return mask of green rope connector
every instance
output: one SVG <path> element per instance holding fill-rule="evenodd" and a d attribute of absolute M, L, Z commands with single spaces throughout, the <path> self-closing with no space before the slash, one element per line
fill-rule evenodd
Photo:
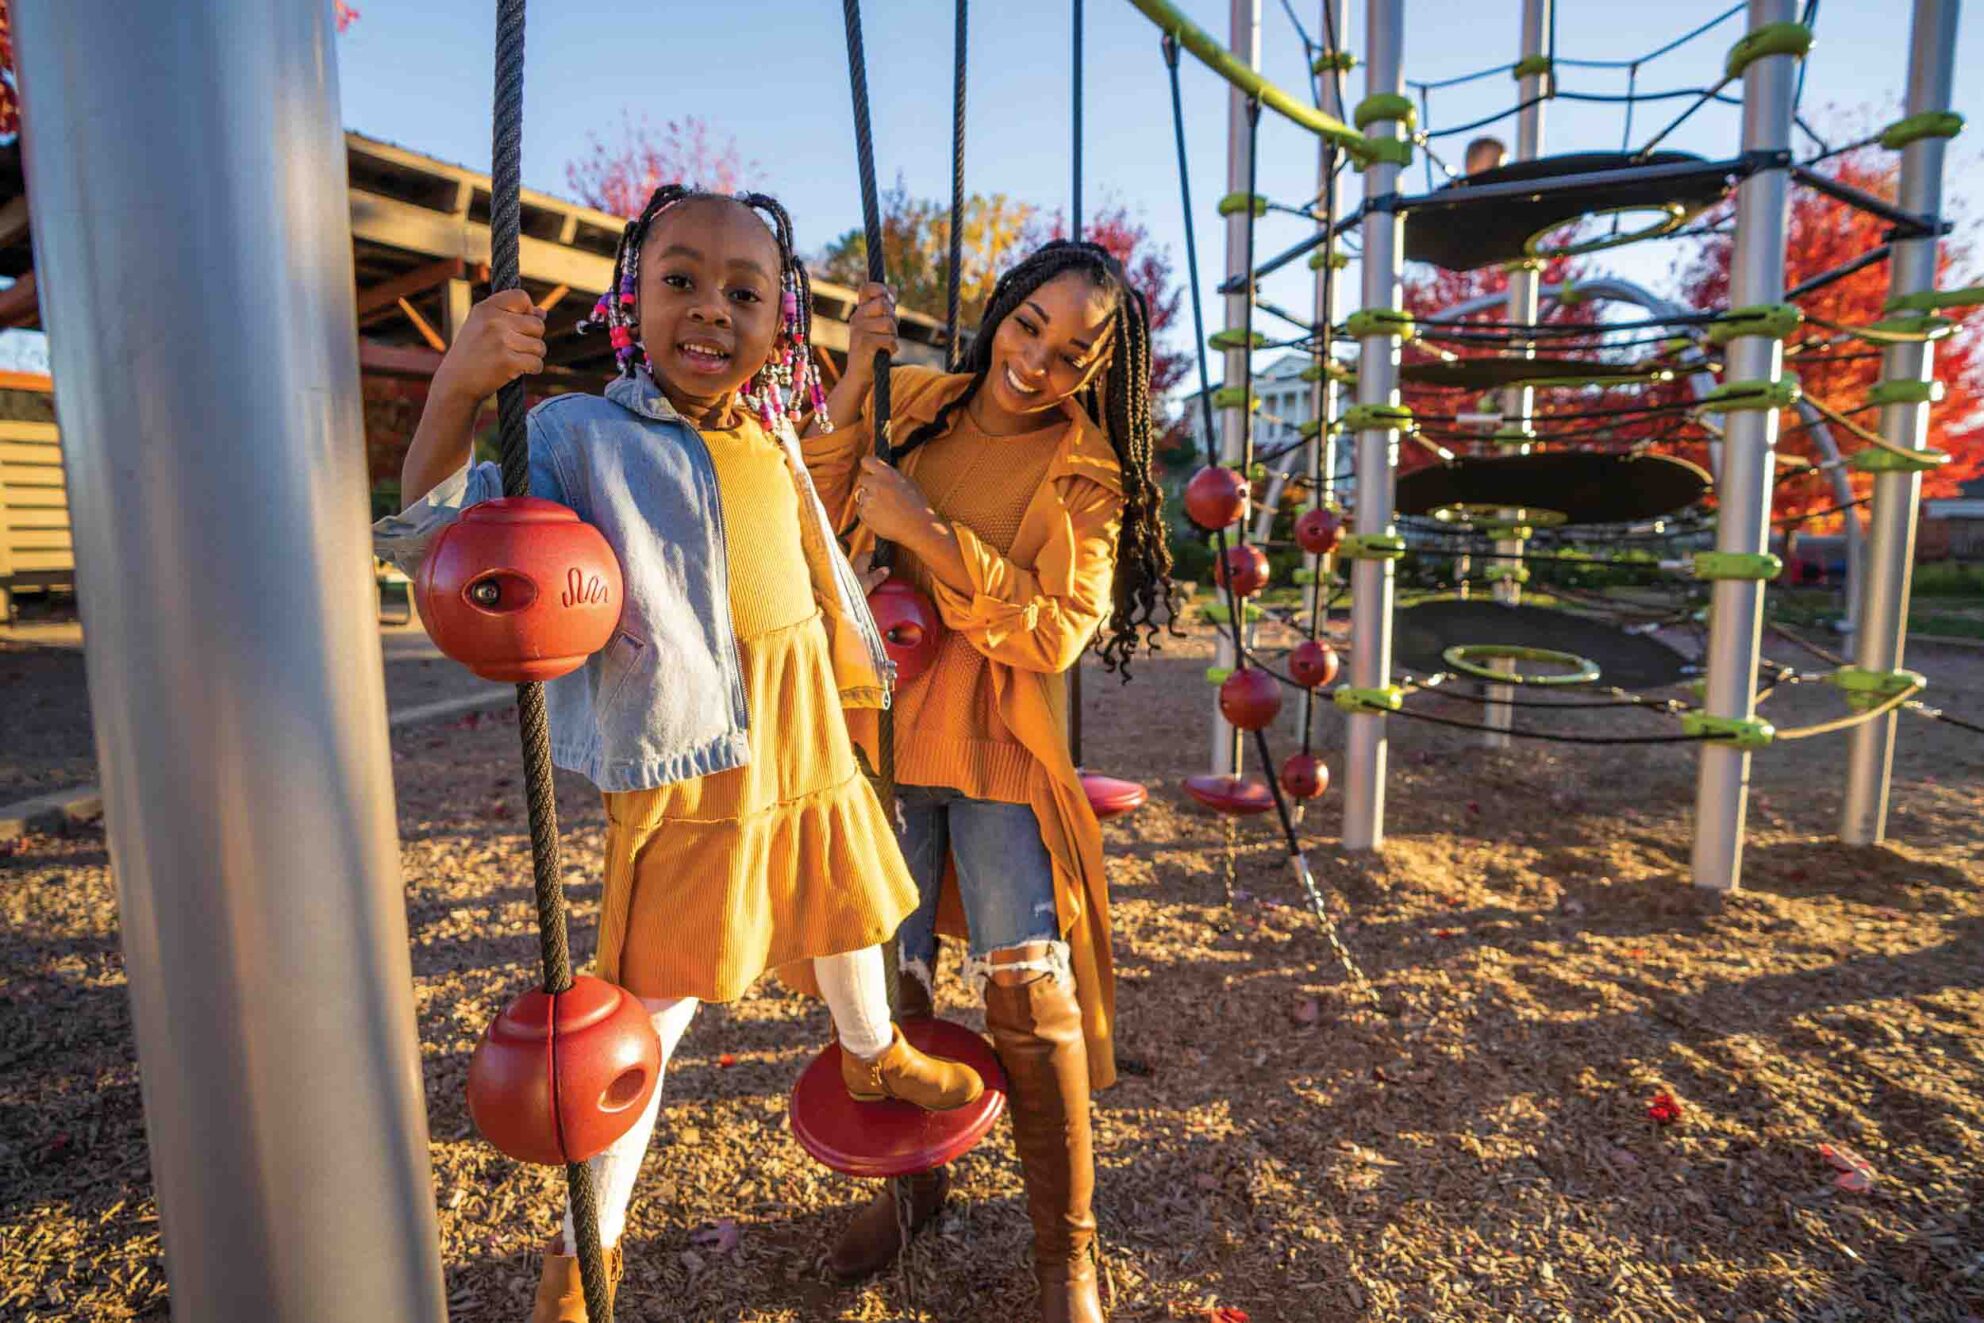
<path fill-rule="evenodd" d="M 1572 278 L 1566 277 L 1561 281 L 1557 298 L 1560 305 L 1566 307 L 1575 306 L 1586 301 L 1589 297 L 1580 290 Z"/>
<path fill-rule="evenodd" d="M 1358 57 L 1351 51 L 1327 51 L 1315 59 L 1312 64 L 1312 73 L 1318 75 L 1333 72 L 1349 73 L 1357 67 Z"/>
<path fill-rule="evenodd" d="M 1398 309 L 1370 308 L 1351 313 L 1345 323 L 1346 332 L 1355 339 L 1381 334 L 1409 342 L 1416 337 L 1416 321 L 1411 314 Z"/>
<path fill-rule="evenodd" d="M 1411 98 L 1399 93 L 1374 93 L 1361 100 L 1353 110 L 1353 122 L 1360 131 L 1377 122 L 1398 122 L 1407 134 L 1414 132 L 1417 126 L 1417 107 Z"/>
<path fill-rule="evenodd" d="M 1984 303 L 1984 284 L 1948 290 L 1928 290 L 1891 297 L 1885 302 L 1883 310 L 1888 313 L 1911 312 L 1933 313 L 1955 308 L 1976 306 Z"/>
<path fill-rule="evenodd" d="M 1208 347 L 1219 351 L 1262 348 L 1267 344 L 1267 337 L 1261 331 L 1245 331 L 1236 328 L 1218 330 L 1208 337 Z"/>
<path fill-rule="evenodd" d="M 1525 523 L 1488 521 L 1477 524 L 1474 530 L 1481 535 L 1496 540 L 1508 540 L 1527 541 L 1535 535 L 1535 526 Z"/>
<path fill-rule="evenodd" d="M 1350 263 L 1350 256 L 1345 250 L 1331 249 L 1319 249 L 1308 257 L 1308 266 L 1311 271 L 1319 271 L 1326 265 L 1339 270 L 1346 269 Z"/>
<path fill-rule="evenodd" d="M 1764 25 L 1749 32 L 1732 46 L 1725 63 L 1726 76 L 1732 81 L 1743 76 L 1749 65 L 1758 59 L 1776 55 L 1790 55 L 1802 59 L 1809 51 L 1813 42 L 1813 29 L 1795 22 L 1783 21 Z"/>
<path fill-rule="evenodd" d="M 1782 561 L 1777 555 L 1770 553 L 1746 553 L 1711 551 L 1702 551 L 1695 554 L 1692 561 L 1694 578 L 1708 580 L 1741 580 L 1766 581 L 1776 579 L 1782 572 Z"/>
<path fill-rule="evenodd" d="M 1332 359 L 1322 363 L 1312 364 L 1299 374 L 1299 379 L 1305 382 L 1313 383 L 1326 377 L 1344 384 L 1354 383 L 1356 376 L 1355 371 L 1347 365 Z"/>
<path fill-rule="evenodd" d="M 1899 150 L 1916 141 L 1933 138 L 1951 139 L 1959 134 L 1965 125 L 1965 117 L 1956 111 L 1943 110 L 1925 112 L 1898 120 L 1880 131 L 1879 145 L 1891 150 Z"/>
<path fill-rule="evenodd" d="M 1802 398 L 1802 388 L 1796 375 L 1787 374 L 1775 382 L 1765 380 L 1725 382 L 1711 390 L 1701 400 L 1705 412 L 1722 413 L 1759 410 L 1775 410 L 1792 407 Z"/>
<path fill-rule="evenodd" d="M 1927 343 L 1945 338 L 1957 328 L 1958 323 L 1951 319 L 1918 312 L 1906 312 L 1901 315 L 1876 321 L 1860 329 L 1880 335 L 1906 338 L 1907 342 Z"/>
<path fill-rule="evenodd" d="M 1882 447 L 1870 446 L 1853 453 L 1848 459 L 1849 466 L 1861 473 L 1906 473 L 1931 471 L 1951 461 L 1951 456 L 1945 452 L 1931 449 L 1903 452 Z"/>
<path fill-rule="evenodd" d="M 1682 714 L 1681 722 L 1683 733 L 1692 736 L 1706 736 L 1710 741 L 1746 750 L 1760 749 L 1769 745 L 1776 736 L 1775 727 L 1762 719 L 1722 717 L 1696 710 Z"/>
<path fill-rule="evenodd" d="M 1258 461 L 1249 464 L 1237 459 L 1222 462 L 1221 466 L 1239 472 L 1244 472 L 1250 481 L 1265 481 L 1270 474 L 1266 462 Z"/>
<path fill-rule="evenodd" d="M 1945 395 L 1944 383 L 1938 380 L 1889 379 L 1878 382 L 1869 388 L 1865 401 L 1870 405 L 1941 403 Z"/>
<path fill-rule="evenodd" d="M 1526 55 L 1516 62 L 1511 71 L 1512 78 L 1519 81 L 1527 76 L 1547 75 L 1553 72 L 1553 59 L 1549 54 L 1539 52 Z"/>
<path fill-rule="evenodd" d="M 1496 445 L 1511 448 L 1529 445 L 1535 442 L 1536 434 L 1530 424 L 1508 424 L 1497 428 L 1488 438 Z"/>
<path fill-rule="evenodd" d="M 1531 577 L 1528 567 L 1523 565 L 1496 565 L 1488 569 L 1481 577 L 1483 581 L 1492 583 L 1513 582 L 1520 585 L 1528 583 Z"/>
<path fill-rule="evenodd" d="M 1721 346 L 1738 337 L 1761 336 L 1780 341 L 1786 339 L 1801 326 L 1804 315 L 1802 309 L 1787 303 L 1753 305 L 1732 309 L 1720 315 L 1708 326 L 1707 339 L 1711 345 Z"/>
<path fill-rule="evenodd" d="M 1359 404 L 1346 409 L 1339 421 L 1343 430 L 1349 432 L 1372 430 L 1409 430 L 1413 424 L 1413 413 L 1407 405 Z"/>
<path fill-rule="evenodd" d="M 1223 625 L 1231 623 L 1231 613 L 1226 603 L 1215 601 L 1200 607 L 1200 613 L 1206 620 Z M 1247 623 L 1253 623 L 1263 618 L 1264 614 L 1261 608 L 1251 603 L 1245 603 L 1243 611 L 1243 620 Z"/>
<path fill-rule="evenodd" d="M 1405 539 L 1395 532 L 1368 534 L 1349 534 L 1344 536 L 1335 554 L 1341 560 L 1394 560 L 1402 558 L 1407 551 Z"/>
<path fill-rule="evenodd" d="M 1241 408 L 1248 398 L 1251 397 L 1251 411 L 1259 411 L 1262 404 L 1259 394 L 1253 394 L 1244 387 L 1236 386 L 1224 386 L 1214 390 L 1212 394 L 1212 403 L 1215 409 Z"/>
<path fill-rule="evenodd" d="M 1262 195 L 1236 192 L 1223 196 L 1216 204 L 1217 211 L 1223 218 L 1250 209 L 1256 218 L 1265 216 L 1269 208 L 1268 199 Z"/>
<path fill-rule="evenodd" d="M 1367 145 L 1360 154 L 1365 164 L 1387 163 L 1401 167 L 1408 167 L 1413 161 L 1413 145 L 1408 137 L 1367 139 Z"/>
<path fill-rule="evenodd" d="M 1304 439 L 1313 439 L 1324 432 L 1324 423 L 1320 420 L 1312 419 L 1299 424 L 1297 428 L 1298 435 Z M 1333 434 L 1340 430 L 1340 422 L 1332 421 L 1327 429 Z"/>
<path fill-rule="evenodd" d="M 1337 707 L 1351 713 L 1379 713 L 1400 711 L 1404 696 L 1404 690 L 1395 684 L 1373 688 L 1338 687 L 1332 693 L 1332 700 Z"/>
<path fill-rule="evenodd" d="M 1926 677 L 1910 670 L 1877 671 L 1847 664 L 1835 670 L 1828 679 L 1845 694 L 1848 703 L 1855 711 L 1865 711 L 1899 695 L 1926 687 Z"/>

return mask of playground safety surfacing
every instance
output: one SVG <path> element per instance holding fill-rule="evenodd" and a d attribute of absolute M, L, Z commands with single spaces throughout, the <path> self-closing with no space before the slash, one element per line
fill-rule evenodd
<path fill-rule="evenodd" d="M 1108 827 L 1124 1081 L 1098 1100 L 1099 1207 L 1122 1320 L 1205 1319 L 1230 1306 L 1257 1323 L 1473 1319 L 1963 1319 L 1984 1309 L 1977 1175 L 1984 1166 L 1984 744 L 1920 719 L 1903 725 L 1891 848 L 1847 849 L 1834 842 L 1842 737 L 1758 756 L 1743 893 L 1721 900 L 1686 887 L 1693 749 L 1479 748 L 1469 735 L 1394 721 L 1386 852 L 1366 863 L 1337 854 L 1338 790 L 1311 813 L 1312 860 L 1386 1014 L 1358 1007 L 1261 822 L 1241 824 L 1235 908 L 1223 904 L 1220 822 L 1185 804 L 1178 783 L 1203 767 L 1208 634 L 1196 631 L 1122 687 L 1095 674 L 1086 687 L 1088 761 L 1151 781 L 1152 803 Z M 28 840 L 0 871 L 0 1318 L 165 1319 L 166 1299 L 104 843 L 90 832 Z M 825 1013 L 767 980 L 738 1005 L 704 1010 L 677 1056 L 631 1224 L 621 1317 L 789 1323 L 902 1318 L 900 1282 L 839 1287 L 820 1264 L 832 1235 L 869 1190 L 806 1159 L 785 1128 L 786 1091 L 826 1034 Z M 517 1167 L 471 1135 L 461 1094 L 469 1050 L 488 1017 L 525 979 L 533 956 L 527 842 L 515 811 L 514 728 L 490 719 L 393 736 L 436 1187 L 454 1319 L 520 1320 L 558 1198 L 557 1173 Z M 914 1247 L 908 1274 L 916 1319 L 1027 1319 L 1032 1299 L 1019 1175 L 1004 1126 L 959 1166 L 952 1208 Z M 596 795 L 562 782 L 577 947 L 591 948 L 603 823 Z M 1984 655 L 1921 650 L 1951 710 L 1984 711 Z M 1865 1192 L 1843 1189 L 1820 1144 L 1851 1150 L 1873 1171 Z M 1789 718 L 1825 716 L 1829 694 L 1774 697 Z M 948 1013 L 977 1026 L 952 964 L 940 990 Z M 1615 731 L 1638 714 L 1609 712 L 1552 724 Z M 1648 1116 L 1663 1093 L 1680 1113 L 1669 1125 Z M 1334 715 L 1320 745 L 1340 772 Z"/>

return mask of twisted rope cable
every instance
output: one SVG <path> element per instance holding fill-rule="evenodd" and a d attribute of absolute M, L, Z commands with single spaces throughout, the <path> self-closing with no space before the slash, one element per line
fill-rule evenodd
<path fill-rule="evenodd" d="M 956 373 L 962 360 L 959 344 L 962 260 L 962 240 L 965 176 L 968 0 L 956 0 L 955 14 L 952 183 L 947 287 L 946 332 L 946 367 Z"/>

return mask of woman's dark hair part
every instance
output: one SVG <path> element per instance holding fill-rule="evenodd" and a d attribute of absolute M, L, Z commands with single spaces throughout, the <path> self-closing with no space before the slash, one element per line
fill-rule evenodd
<path fill-rule="evenodd" d="M 1155 432 L 1150 395 L 1151 337 L 1146 300 L 1130 281 L 1120 262 L 1099 244 L 1054 239 L 1006 272 L 997 282 L 961 369 L 972 375 L 965 389 L 892 451 L 895 460 L 945 432 L 954 413 L 967 406 L 988 379 L 995 333 L 1006 317 L 1045 282 L 1076 271 L 1116 299 L 1109 361 L 1103 372 L 1075 398 L 1105 431 L 1119 462 L 1126 495 L 1113 588 L 1113 610 L 1099 651 L 1105 668 L 1128 678 L 1129 659 L 1140 644 L 1155 652 L 1159 633 L 1174 619 L 1174 587 L 1170 579 L 1171 557 L 1162 512 L 1163 493 L 1153 476 Z"/>

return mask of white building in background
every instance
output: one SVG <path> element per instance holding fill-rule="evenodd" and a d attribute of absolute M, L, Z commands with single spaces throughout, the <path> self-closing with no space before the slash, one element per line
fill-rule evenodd
<path fill-rule="evenodd" d="M 1255 453 L 1272 455 L 1300 438 L 1298 428 L 1312 418 L 1313 386 L 1300 376 L 1313 360 L 1307 353 L 1289 352 L 1255 375 L 1252 388 L 1261 405 L 1255 415 Z M 1336 458 L 1336 487 L 1339 500 L 1347 501 L 1354 491 L 1353 447 L 1339 439 Z M 1207 454 L 1204 430 L 1204 411 L 1197 391 L 1183 399 L 1195 455 Z M 1297 476 L 1306 472 L 1306 462 L 1295 458 L 1291 472 Z M 1277 470 L 1288 466 L 1285 461 L 1275 461 Z"/>

